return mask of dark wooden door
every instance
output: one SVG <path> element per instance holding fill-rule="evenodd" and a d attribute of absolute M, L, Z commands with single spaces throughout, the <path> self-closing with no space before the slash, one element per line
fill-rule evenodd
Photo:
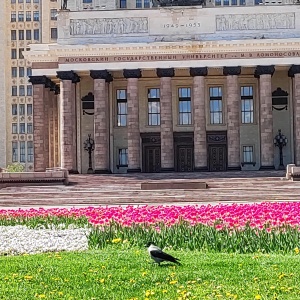
<path fill-rule="evenodd" d="M 177 149 L 177 172 L 192 172 L 194 168 L 194 151 L 192 146 L 178 146 Z"/>
<path fill-rule="evenodd" d="M 158 146 L 146 146 L 144 152 L 144 172 L 152 173 L 159 172 L 160 172 L 161 166 L 161 154 L 160 147 Z"/>
<path fill-rule="evenodd" d="M 209 165 L 209 171 L 213 171 L 211 172 L 218 171 L 226 171 L 227 169 L 227 161 L 226 156 L 227 158 L 226 149 L 226 145 L 209 145 L 208 153 L 209 155 L 208 161 Z"/>

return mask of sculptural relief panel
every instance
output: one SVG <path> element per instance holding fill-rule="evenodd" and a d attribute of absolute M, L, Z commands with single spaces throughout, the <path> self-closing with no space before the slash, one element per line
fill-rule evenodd
<path fill-rule="evenodd" d="M 70 19 L 70 36 L 89 35 L 109 35 L 113 34 L 124 35 L 122 34 L 148 33 L 148 17 L 134 17 L 130 18 L 102 18 L 80 19 Z"/>
<path fill-rule="evenodd" d="M 250 30 L 257 30 L 280 29 L 295 29 L 295 13 L 264 13 L 262 14 L 239 14 L 217 15 L 216 18 L 216 30 L 219 31 Z"/>

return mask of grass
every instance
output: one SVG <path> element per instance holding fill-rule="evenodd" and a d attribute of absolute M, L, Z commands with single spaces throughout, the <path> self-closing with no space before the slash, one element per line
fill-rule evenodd
<path fill-rule="evenodd" d="M 116 244 L 100 250 L 92 250 L 84 252 L 68 252 L 31 255 L 0 257 L 1 272 L 0 277 L 0 300 L 54 299 L 83 300 L 87 299 L 112 300 L 137 300 L 210 299 L 244 299 L 293 300 L 300 299 L 300 272 L 299 255 L 263 254 L 244 254 L 210 253 L 194 251 L 180 251 L 168 250 L 169 253 L 181 258 L 182 266 L 174 266 L 170 264 L 163 264 L 159 266 L 151 262 L 145 249 L 137 248 L 130 248 L 125 245 Z"/>

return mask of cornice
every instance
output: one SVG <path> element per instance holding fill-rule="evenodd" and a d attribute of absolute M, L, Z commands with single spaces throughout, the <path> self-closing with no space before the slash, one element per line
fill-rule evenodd
<path fill-rule="evenodd" d="M 228 41 L 194 42 L 190 43 L 182 42 L 176 43 L 172 42 L 168 43 L 137 44 L 133 46 L 126 44 L 113 44 L 105 45 L 101 44 L 89 45 L 69 45 L 66 47 L 63 45 L 45 45 L 45 49 L 35 48 L 33 44 L 32 50 L 24 52 L 24 54 L 26 59 L 32 62 L 57 62 L 59 57 L 70 57 L 99 56 L 99 53 L 104 56 L 129 55 L 133 55 L 178 54 L 208 53 L 215 54 L 224 52 L 246 52 L 244 53 L 271 51 L 295 51 L 299 52 L 300 46 L 300 39 L 290 39 L 278 41 L 273 40 L 265 41 L 256 40 L 244 41 Z"/>

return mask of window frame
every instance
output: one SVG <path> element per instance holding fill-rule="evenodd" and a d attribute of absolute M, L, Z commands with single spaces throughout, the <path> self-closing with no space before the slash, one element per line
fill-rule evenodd
<path fill-rule="evenodd" d="M 243 85 L 241 85 L 240 88 L 241 106 L 241 118 L 240 120 L 242 125 L 249 124 L 254 124 L 255 121 L 254 118 L 255 113 L 254 115 L 255 110 L 254 103 L 254 86 L 252 85 L 247 85 L 249 86 Z M 252 95 L 242 95 L 242 92 L 243 88 L 251 88 L 252 92 Z M 245 101 L 251 101 L 252 103 L 252 109 L 248 110 L 246 110 L 246 106 Z M 250 122 L 245 122 L 247 113 L 250 113 Z"/>
<path fill-rule="evenodd" d="M 255 158 L 255 147 L 254 145 L 246 144 L 241 146 L 242 154 L 242 160 L 241 164 L 242 166 L 249 165 L 255 166 L 256 165 Z M 252 159 L 251 160 L 245 159 L 245 153 L 247 156 L 247 153 L 251 153 L 252 157 L 251 157 Z M 245 148 L 250 148 L 253 150 L 251 151 L 245 151 Z"/>
<path fill-rule="evenodd" d="M 121 88 L 116 90 L 116 95 L 117 113 L 117 127 L 127 127 L 128 123 L 128 108 L 127 93 L 127 89 L 125 88 Z M 119 98 L 118 92 L 120 91 L 125 91 L 125 98 Z M 125 113 L 121 113 L 122 110 L 121 107 L 122 104 L 125 104 Z M 121 126 L 122 122 L 123 116 L 125 116 L 125 124 Z"/>
<path fill-rule="evenodd" d="M 128 148 L 119 148 L 118 151 L 118 163 L 117 168 L 122 167 L 128 167 Z M 122 158 L 126 157 L 125 158 L 125 159 Z"/>
<path fill-rule="evenodd" d="M 178 93 L 178 125 L 183 126 L 188 126 L 193 125 L 192 114 L 192 101 L 191 97 L 192 93 L 192 88 L 190 87 L 178 87 L 177 91 Z M 180 108 L 182 107 L 185 102 L 189 103 L 189 110 L 185 111 Z M 188 92 L 186 97 L 184 97 L 181 95 L 180 95 L 183 90 L 187 90 Z M 185 117 L 183 116 L 187 115 L 188 119 L 188 123 L 184 123 L 183 121 Z"/>
<path fill-rule="evenodd" d="M 209 86 L 208 94 L 209 98 L 209 106 L 208 104 L 209 110 L 209 124 L 212 125 L 224 125 L 224 113 L 223 94 L 223 86 L 219 85 L 214 85 L 216 86 Z M 214 89 L 217 88 L 221 91 L 221 97 L 219 93 L 218 91 L 218 96 L 213 96 L 214 92 L 211 96 L 211 89 Z M 212 110 L 212 102 L 217 101 L 218 101 L 219 109 L 220 110 Z M 220 121 L 221 122 L 214 122 L 214 116 L 213 118 L 211 117 L 216 115 L 214 114 L 218 114 Z M 220 109 L 221 106 L 221 111 Z"/>
<path fill-rule="evenodd" d="M 148 123 L 147 121 L 148 126 L 160 126 L 161 124 L 161 116 L 160 97 L 160 88 L 152 87 L 154 88 L 148 88 L 147 91 L 147 105 L 148 115 L 147 113 L 148 119 Z M 152 111 L 153 107 L 150 107 L 150 103 L 154 103 L 158 104 L 157 107 L 158 108 L 157 111 L 159 112 L 154 112 Z M 151 90 L 156 90 L 156 97 L 151 97 Z M 158 124 L 153 124 L 152 121 L 152 116 L 156 116 L 156 123 Z"/>

